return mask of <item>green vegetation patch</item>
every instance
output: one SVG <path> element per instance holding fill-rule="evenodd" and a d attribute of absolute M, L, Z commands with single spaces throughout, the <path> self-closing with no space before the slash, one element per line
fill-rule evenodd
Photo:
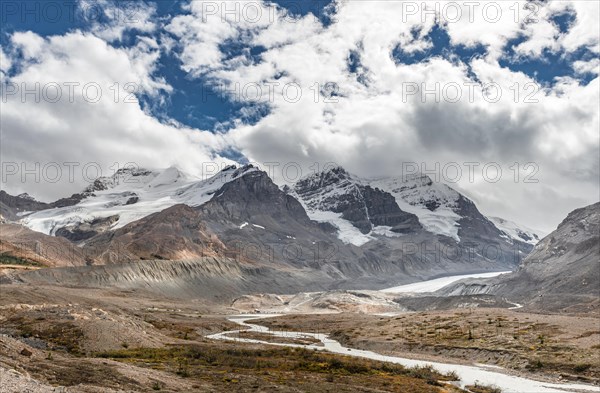
<path fill-rule="evenodd" d="M 39 267 L 44 266 L 39 263 L 25 258 L 18 257 L 6 252 L 0 254 L 0 265 L 13 265 L 28 266 Z"/>

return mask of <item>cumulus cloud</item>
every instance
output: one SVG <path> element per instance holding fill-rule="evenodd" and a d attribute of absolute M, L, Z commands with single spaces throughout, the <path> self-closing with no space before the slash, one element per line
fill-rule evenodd
<path fill-rule="evenodd" d="M 13 35 L 13 51 L 23 53 L 25 58 L 14 57 L 13 61 L 20 61 L 20 72 L 3 78 L 2 133 L 3 188 L 15 192 L 26 191 L 44 199 L 54 199 L 79 190 L 97 175 L 99 167 L 103 175 L 109 175 L 129 162 L 142 167 L 158 168 L 176 165 L 196 173 L 201 170 L 203 162 L 225 161 L 213 152 L 224 147 L 219 136 L 207 131 L 194 130 L 185 127 L 161 123 L 143 110 L 136 97 L 143 95 L 157 95 L 171 88 L 162 80 L 154 77 L 153 72 L 158 55 L 157 44 L 150 39 L 141 40 L 135 47 L 118 49 L 92 34 L 76 31 L 63 35 L 44 38 L 31 33 Z M 77 163 L 74 179 L 69 179 L 69 164 L 64 163 Z M 24 169 L 32 171 L 23 181 Z M 15 171 L 11 163 L 16 163 L 20 169 Z M 90 172 L 84 173 L 87 164 Z M 61 176 L 57 179 L 58 166 Z"/>
<path fill-rule="evenodd" d="M 89 26 L 90 32 L 103 39 L 109 42 L 122 40 L 124 35 L 128 31 L 135 31 L 141 33 L 148 33 L 153 32 L 157 28 L 156 17 L 156 7 L 151 3 L 143 1 L 94 0 L 79 0 L 78 5 L 78 11 L 81 17 Z"/>
<path fill-rule="evenodd" d="M 589 73 L 593 74 L 598 75 L 600 71 L 600 59 L 596 58 L 589 61 L 575 61 L 573 64 L 573 69 L 579 74 L 584 74 Z"/>

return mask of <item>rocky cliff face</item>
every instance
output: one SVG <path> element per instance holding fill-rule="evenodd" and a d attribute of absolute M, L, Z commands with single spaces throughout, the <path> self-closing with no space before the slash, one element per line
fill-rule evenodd
<path fill-rule="evenodd" d="M 293 197 L 282 192 L 273 182 L 265 172 L 257 171 L 250 165 L 239 169 L 239 173 L 234 180 L 226 183 L 218 190 L 210 201 L 201 206 L 201 210 L 211 216 L 221 216 L 229 220 L 237 220 L 242 222 L 258 218 L 277 220 L 294 220 L 309 223 L 309 219 L 301 204 Z"/>
<path fill-rule="evenodd" d="M 26 197 L 22 194 L 18 196 L 14 196 L 7 193 L 3 190 L 0 190 L 0 213 L 4 219 L 13 221 L 18 219 L 18 213 L 21 213 L 29 211 L 36 211 L 50 208 L 51 207 L 48 203 L 39 202 L 30 197 Z"/>
<path fill-rule="evenodd" d="M 371 186 L 361 184 L 360 180 L 351 175 L 339 166 L 330 170 L 312 175 L 297 182 L 294 187 L 294 192 L 305 204 L 310 211 L 328 211 L 340 214 L 342 219 L 347 220 L 363 234 L 368 234 L 377 226 L 383 226 L 390 227 L 392 232 L 403 233 L 420 231 L 421 227 L 416 216 L 401 210 L 392 195 Z"/>
<path fill-rule="evenodd" d="M 443 289 L 440 293 L 448 295 L 479 294 L 492 294 L 505 297 L 514 301 L 527 303 L 530 307 L 557 310 L 576 305 L 580 307 L 597 307 L 600 302 L 600 202 L 571 212 L 561 223 L 556 230 L 541 240 L 524 260 L 516 272 L 493 279 L 476 282 L 468 280 Z"/>

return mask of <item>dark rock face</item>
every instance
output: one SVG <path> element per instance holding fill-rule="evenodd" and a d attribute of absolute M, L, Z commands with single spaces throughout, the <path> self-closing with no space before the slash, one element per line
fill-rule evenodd
<path fill-rule="evenodd" d="M 46 209 L 51 207 L 51 205 L 46 203 L 37 201 L 29 197 L 22 194 L 19 196 L 13 196 L 2 190 L 0 192 L 0 213 L 7 220 L 17 220 L 17 213 L 29 211 L 37 211 Z"/>
<path fill-rule="evenodd" d="M 301 204 L 293 197 L 281 191 L 272 181 L 265 172 L 254 171 L 225 184 L 208 203 L 200 207 L 200 210 L 211 216 L 221 215 L 229 219 L 233 219 L 238 221 L 254 219 L 258 216 L 270 216 L 276 219 L 284 219 L 290 217 L 296 220 L 308 223 L 310 220 Z"/>
<path fill-rule="evenodd" d="M 526 233 L 522 231 L 517 231 L 519 238 L 526 242 L 536 239 L 534 240 L 539 240 L 538 236 L 534 234 L 533 236 L 530 236 Z"/>
<path fill-rule="evenodd" d="M 108 189 L 108 188 L 107 184 L 100 179 L 95 179 L 94 182 L 85 188 L 84 193 L 89 194 L 91 194 L 95 191 L 103 191 Z"/>
<path fill-rule="evenodd" d="M 406 233 L 413 231 L 420 230 L 421 226 L 417 217 L 413 214 L 402 211 L 399 207 L 394 197 L 390 194 L 370 186 L 365 186 L 361 188 L 361 192 L 370 223 L 374 226 L 388 226 L 392 227 L 392 231 L 400 233 Z"/>
<path fill-rule="evenodd" d="M 502 234 L 502 233 L 493 223 L 480 213 L 480 212 L 472 201 L 460 194 L 457 203 L 456 213 L 462 217 L 459 221 L 460 226 L 458 232 L 460 238 L 464 236 L 474 240 L 479 239 L 488 241 L 492 239 L 500 239 Z"/>
<path fill-rule="evenodd" d="M 421 229 L 418 219 L 415 215 L 402 211 L 392 195 L 377 188 L 362 184 L 354 180 L 352 176 L 341 167 L 337 167 L 330 170 L 300 180 L 295 186 L 295 191 L 306 203 L 309 208 L 340 213 L 344 219 L 349 221 L 364 234 L 370 233 L 374 226 L 390 226 L 394 232 L 405 233 L 412 230 L 417 231 Z"/>
<path fill-rule="evenodd" d="M 119 217 L 118 214 L 103 218 L 97 218 L 90 221 L 75 225 L 58 228 L 55 233 L 56 236 L 63 237 L 74 242 L 78 242 L 89 239 L 98 234 L 106 231 L 114 224 L 118 221 Z"/>
<path fill-rule="evenodd" d="M 458 234 L 462 243 L 472 245 L 474 251 L 479 253 L 492 259 L 503 259 L 508 261 L 510 266 L 517 267 L 524 257 L 530 253 L 533 248 L 531 244 L 517 240 L 507 241 L 505 234 L 500 230 L 478 210 L 475 204 L 469 199 L 460 194 L 457 202 L 456 213 L 462 218 L 458 221 L 459 225 Z"/>
<path fill-rule="evenodd" d="M 0 193 L 0 214 L 6 219 L 12 221 L 17 220 L 18 218 L 17 214 L 23 212 L 32 212 L 59 207 L 63 207 L 75 205 L 85 198 L 87 195 L 79 194 L 73 194 L 71 197 L 63 198 L 51 203 L 40 202 L 30 197 L 26 194 L 22 194 L 18 196 L 13 196 L 2 190 Z"/>
<path fill-rule="evenodd" d="M 126 201 L 125 205 L 131 205 L 137 203 L 139 201 L 139 197 L 136 195 L 131 197 Z"/>
<path fill-rule="evenodd" d="M 426 208 L 431 211 L 435 211 L 440 205 L 441 204 L 437 201 L 427 201 L 425 204 Z"/>
<path fill-rule="evenodd" d="M 58 208 L 63 207 L 72 206 L 77 204 L 90 195 L 88 194 L 81 194 L 78 193 L 74 194 L 70 195 L 72 196 L 66 198 L 62 198 L 50 204 L 52 209 L 53 208 Z"/>

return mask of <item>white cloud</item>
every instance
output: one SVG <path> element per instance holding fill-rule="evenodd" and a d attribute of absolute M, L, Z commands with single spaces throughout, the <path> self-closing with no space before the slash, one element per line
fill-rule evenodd
<path fill-rule="evenodd" d="M 154 4 L 143 1 L 94 0 L 79 0 L 78 7 L 78 11 L 84 20 L 89 24 L 91 32 L 97 36 L 109 42 L 122 40 L 125 32 L 131 30 L 143 33 L 152 33 L 157 27 L 156 20 L 156 8 Z"/>
<path fill-rule="evenodd" d="M 576 20 L 574 24 L 567 34 L 561 40 L 561 44 L 567 51 L 572 52 L 583 46 L 587 47 L 595 53 L 600 53 L 600 37 L 598 33 L 600 29 L 600 21 L 598 17 L 600 14 L 600 2 L 594 1 L 580 1 L 574 0 L 569 2 L 569 6 L 575 10 L 576 14 Z"/>
<path fill-rule="evenodd" d="M 561 0 L 548 2 L 534 1 L 514 1 L 457 2 L 461 6 L 460 19 L 455 20 L 455 14 L 443 11 L 450 4 L 458 4 L 451 1 L 440 2 L 441 20 L 446 22 L 447 30 L 453 44 L 461 44 L 471 47 L 479 44 L 487 47 L 490 59 L 497 59 L 503 55 L 506 44 L 511 40 L 519 38 L 524 40 L 513 48 L 518 56 L 539 57 L 545 49 L 555 52 L 560 51 L 573 52 L 582 47 L 586 47 L 596 53 L 599 53 L 598 32 L 600 28 L 598 16 L 600 12 L 599 3 L 594 1 Z M 573 25 L 566 34 L 562 33 L 552 18 L 566 12 L 573 13 L 576 17 Z"/>
<path fill-rule="evenodd" d="M 270 5 L 259 2 L 231 1 L 225 2 L 203 1 L 191 1 L 186 8 L 188 14 L 176 16 L 166 27 L 167 31 L 179 38 L 183 47 L 180 57 L 183 64 L 183 69 L 196 75 L 224 67 L 225 56 L 221 51 L 219 46 L 230 40 L 243 44 L 247 42 L 249 35 L 267 27 L 274 21 L 284 16 L 274 5 Z M 273 41 L 276 37 L 263 37 L 263 44 Z"/>
<path fill-rule="evenodd" d="M 10 58 L 7 54 L 5 54 L 3 49 L 1 45 L 0 48 L 0 75 L 6 74 L 10 69 L 12 66 L 12 62 Z"/>
<path fill-rule="evenodd" d="M 575 61 L 573 64 L 573 69 L 579 74 L 591 73 L 597 75 L 599 74 L 600 70 L 600 59 L 596 58 L 589 61 Z"/>
<path fill-rule="evenodd" d="M 163 124 L 142 109 L 126 85 L 136 89 L 136 94 L 156 95 L 171 88 L 152 74 L 158 56 L 155 42 L 143 39 L 134 47 L 127 49 L 116 49 L 93 35 L 75 31 L 62 36 L 52 36 L 46 39 L 32 34 L 18 35 L 16 40 L 31 60 L 23 64 L 20 73 L 3 80 L 20 88 L 15 94 L 4 94 L 2 106 L 2 160 L 4 165 L 9 162 L 24 163 L 28 169 L 35 168 L 35 163 L 39 163 L 42 175 L 41 181 L 36 182 L 32 174 L 21 182 L 21 170 L 15 175 L 8 176 L 2 189 L 15 192 L 25 191 L 45 199 L 54 199 L 82 189 L 88 183 L 82 174 L 83 165 L 98 162 L 104 175 L 111 174 L 115 163 L 121 167 L 130 162 L 143 167 L 157 168 L 178 165 L 189 172 L 199 173 L 203 162 L 225 161 L 213 152 L 225 147 L 219 136 L 207 131 L 195 130 L 181 126 Z M 51 168 L 44 179 L 44 168 L 53 162 L 58 163 L 63 175 L 57 184 L 50 181 L 56 170 Z M 80 163 L 73 182 L 69 182 L 66 161 Z M 34 94 L 20 95 L 25 87 L 39 92 L 39 102 Z M 67 83 L 76 84 L 70 95 Z M 57 100 L 57 86 L 63 95 Z M 96 170 L 91 170 L 88 177 L 94 177 Z M 90 84 L 86 95 L 83 87 Z"/>
<path fill-rule="evenodd" d="M 44 44 L 44 39 L 38 35 L 30 31 L 25 32 L 17 32 L 12 35 L 11 40 L 12 44 L 21 51 L 24 59 L 29 60 L 38 56 L 40 53 Z"/>

